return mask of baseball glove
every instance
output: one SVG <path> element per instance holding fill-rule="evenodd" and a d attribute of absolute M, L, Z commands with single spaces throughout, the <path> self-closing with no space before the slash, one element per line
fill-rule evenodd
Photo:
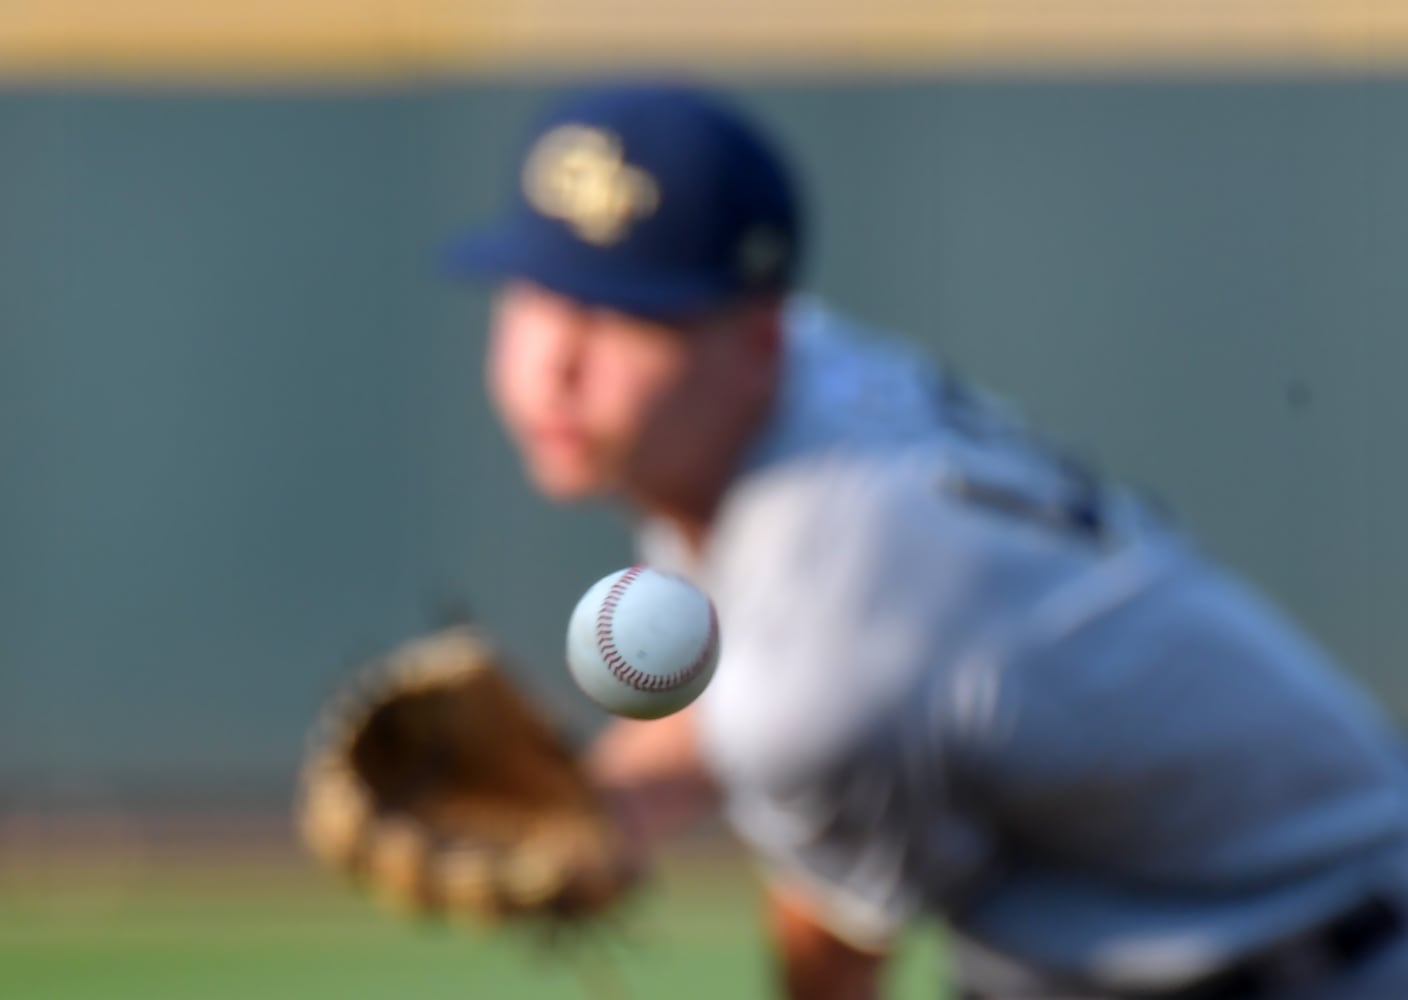
<path fill-rule="evenodd" d="M 558 732 L 509 682 L 499 652 L 474 628 L 454 628 L 401 646 L 330 706 L 313 735 L 297 805 L 298 828 L 305 843 L 323 862 L 368 884 L 379 898 L 403 911 L 466 917 L 482 922 L 537 916 L 570 921 L 602 913 L 626 894 L 637 877 L 616 824 Z"/>

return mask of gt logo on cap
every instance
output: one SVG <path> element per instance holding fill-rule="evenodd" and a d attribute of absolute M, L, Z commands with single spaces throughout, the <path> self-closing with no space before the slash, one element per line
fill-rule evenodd
<path fill-rule="evenodd" d="M 563 221 L 583 240 L 603 247 L 623 240 L 633 222 L 651 215 L 659 205 L 658 183 L 647 172 L 626 162 L 619 138 L 606 131 L 582 125 L 563 125 L 548 132 L 535 144 L 525 163 L 522 180 L 524 193 L 531 206 L 545 216 Z"/>

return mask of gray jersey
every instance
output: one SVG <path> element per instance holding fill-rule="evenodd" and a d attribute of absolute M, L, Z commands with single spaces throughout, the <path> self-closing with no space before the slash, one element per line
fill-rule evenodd
<path fill-rule="evenodd" d="M 1154 986 L 1183 980 L 1319 920 L 1376 885 L 1403 885 L 1408 808 L 1395 738 L 1368 701 L 1279 612 L 1211 563 L 1130 494 L 1101 482 L 1030 436 L 998 403 L 946 376 L 896 342 L 862 335 L 815 303 L 799 300 L 790 312 L 785 380 L 776 410 L 730 488 L 702 556 L 692 561 L 662 525 L 641 527 L 642 558 L 693 576 L 716 600 L 723 632 L 723 659 L 698 708 L 706 757 L 726 791 L 731 823 L 777 876 L 804 886 L 839 932 L 864 940 L 885 937 L 916 914 L 942 914 L 958 933 L 1015 970 L 1058 970 L 1112 985 Z"/>

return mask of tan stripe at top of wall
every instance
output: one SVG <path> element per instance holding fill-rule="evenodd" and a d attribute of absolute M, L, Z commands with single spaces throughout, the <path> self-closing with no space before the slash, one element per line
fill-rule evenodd
<path fill-rule="evenodd" d="M 0 77 L 143 77 L 155 79 L 374 78 L 420 75 L 674 66 L 751 68 L 760 72 L 916 72 L 973 69 L 1211 69 L 1267 66 L 1317 69 L 1408 65 L 1408 0 L 864 0 L 654 0 L 147 0 L 0 0 Z"/>

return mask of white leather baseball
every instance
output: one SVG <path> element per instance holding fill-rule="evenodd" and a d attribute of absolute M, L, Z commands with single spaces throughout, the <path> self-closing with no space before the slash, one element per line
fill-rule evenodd
<path fill-rule="evenodd" d="M 614 714 L 643 719 L 664 717 L 688 705 L 709 685 L 720 652 L 716 613 L 708 597 L 684 578 L 638 565 L 614 572 L 595 583 L 577 603 L 568 625 L 566 654 L 570 672 L 580 689 L 601 707 Z"/>

